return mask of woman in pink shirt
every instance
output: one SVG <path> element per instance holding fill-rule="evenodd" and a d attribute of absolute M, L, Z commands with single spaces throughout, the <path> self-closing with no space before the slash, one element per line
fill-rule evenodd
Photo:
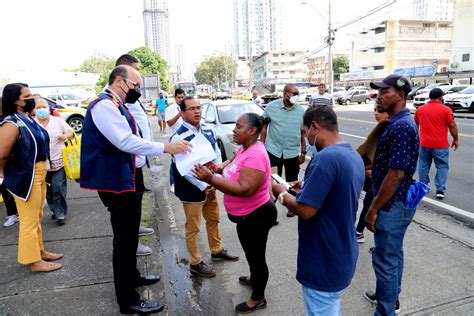
<path fill-rule="evenodd" d="M 265 298 L 264 293 L 269 274 L 265 258 L 266 246 L 269 231 L 277 219 L 277 210 L 270 196 L 269 190 L 271 173 L 270 161 L 265 146 L 257 140 L 265 122 L 261 116 L 253 113 L 248 113 L 240 116 L 236 122 L 236 126 L 233 132 L 233 140 L 241 146 L 233 158 L 214 168 L 215 173 L 221 173 L 223 177 L 214 175 L 207 167 L 198 165 L 195 170 L 195 176 L 199 179 L 206 182 L 224 193 L 224 204 L 230 220 L 237 224 L 237 233 L 249 264 L 250 272 L 250 277 L 246 276 L 239 277 L 239 283 L 252 287 L 252 293 L 251 298 L 235 307 L 236 313 L 248 313 L 258 309 L 265 308 L 267 304 Z"/>
<path fill-rule="evenodd" d="M 46 101 L 40 97 L 36 97 L 35 118 L 48 133 L 50 141 L 50 161 L 51 165 L 46 177 L 47 187 L 47 191 L 46 198 L 50 209 L 53 213 L 51 219 L 56 220 L 58 225 L 64 225 L 68 209 L 66 201 L 67 189 L 67 183 L 62 156 L 62 150 L 65 146 L 65 140 L 73 138 L 73 129 L 61 118 L 50 115 L 51 111 L 50 107 Z"/>

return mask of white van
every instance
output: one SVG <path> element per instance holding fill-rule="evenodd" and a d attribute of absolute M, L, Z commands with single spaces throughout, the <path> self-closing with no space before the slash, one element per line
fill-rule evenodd
<path fill-rule="evenodd" d="M 54 93 L 48 94 L 47 97 L 48 98 L 57 102 L 64 105 L 74 107 L 80 107 L 81 105 L 81 100 L 79 96 L 75 94 L 71 93 L 56 92 Z"/>

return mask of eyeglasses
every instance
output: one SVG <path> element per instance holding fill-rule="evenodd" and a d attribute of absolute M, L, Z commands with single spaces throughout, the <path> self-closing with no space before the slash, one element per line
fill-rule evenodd
<path fill-rule="evenodd" d="M 131 80 L 127 78 L 124 78 L 122 77 L 123 80 L 130 82 L 133 84 L 133 88 L 136 89 L 140 88 L 140 84 Z"/>
<path fill-rule="evenodd" d="M 201 111 L 201 106 L 197 106 L 199 107 L 191 107 L 186 109 L 185 111 L 190 111 L 194 112 L 195 111 Z"/>
<path fill-rule="evenodd" d="M 290 92 L 288 91 L 289 94 L 293 96 L 298 96 L 299 94 L 299 92 Z"/>

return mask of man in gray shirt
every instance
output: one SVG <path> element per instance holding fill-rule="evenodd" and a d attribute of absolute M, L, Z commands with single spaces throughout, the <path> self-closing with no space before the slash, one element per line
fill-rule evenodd
<path fill-rule="evenodd" d="M 326 87 L 324 83 L 320 83 L 318 87 L 318 94 L 315 94 L 311 96 L 310 102 L 310 106 L 313 107 L 319 108 L 326 107 L 332 107 L 333 105 L 333 99 L 331 95 L 327 93 L 326 92 Z"/>

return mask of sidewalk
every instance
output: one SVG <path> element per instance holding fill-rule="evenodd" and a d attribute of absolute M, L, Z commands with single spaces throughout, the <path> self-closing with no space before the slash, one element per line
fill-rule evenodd
<path fill-rule="evenodd" d="M 51 213 L 45 206 L 42 225 L 45 248 L 51 251 L 64 253 L 64 258 L 58 261 L 64 265 L 61 270 L 49 273 L 30 273 L 28 267 L 17 264 L 18 234 L 18 224 L 7 228 L 0 227 L 0 315 L 120 315 L 115 295 L 112 271 L 112 232 L 108 212 L 94 191 L 81 190 L 76 182 L 68 181 L 68 198 L 69 212 L 66 225 L 57 226 L 55 221 L 50 219 Z M 148 257 L 143 257 L 138 260 L 139 269 L 142 273 L 161 274 L 158 235 L 152 235 L 146 239 L 141 237 L 142 242 L 154 248 L 154 254 Z M 140 289 L 147 298 L 164 301 L 163 282 L 156 285 Z M 150 209 L 152 194 L 145 194 L 144 214 L 141 219 L 149 218 L 149 226 L 156 228 L 156 223 Z M 1 219 L 5 215 L 4 204 L 0 204 Z"/>
<path fill-rule="evenodd" d="M 474 308 L 474 257 L 473 230 L 423 208 L 418 211 L 414 222 L 409 228 L 405 243 L 405 272 L 401 297 L 401 315 L 471 315 Z M 250 290 L 237 282 L 239 276 L 248 274 L 248 266 L 236 234 L 235 225 L 229 221 L 221 202 L 221 230 L 224 247 L 232 253 L 240 256 L 239 262 L 211 262 L 204 224 L 202 223 L 200 236 L 203 261 L 213 264 L 218 276 L 210 279 L 195 278 L 190 275 L 188 268 L 188 257 L 184 237 L 184 214 L 181 203 L 177 199 L 168 189 L 167 168 L 169 156 L 158 158 L 159 167 L 152 169 L 152 178 L 156 180 L 155 187 L 155 196 L 163 256 L 164 282 L 170 315 L 234 315 L 233 307 L 248 298 Z M 285 217 L 286 210 L 278 206 L 280 224 L 271 230 L 267 248 L 267 260 L 270 272 L 270 277 L 266 293 L 268 307 L 252 315 L 303 315 L 304 311 L 300 284 L 295 280 L 297 244 L 297 219 Z M 366 243 L 359 245 L 359 256 L 356 275 L 342 299 L 342 315 L 372 315 L 375 308 L 363 298 L 364 291 L 375 289 L 375 278 L 368 249 L 373 246 L 373 238 L 370 232 L 366 232 Z"/>

